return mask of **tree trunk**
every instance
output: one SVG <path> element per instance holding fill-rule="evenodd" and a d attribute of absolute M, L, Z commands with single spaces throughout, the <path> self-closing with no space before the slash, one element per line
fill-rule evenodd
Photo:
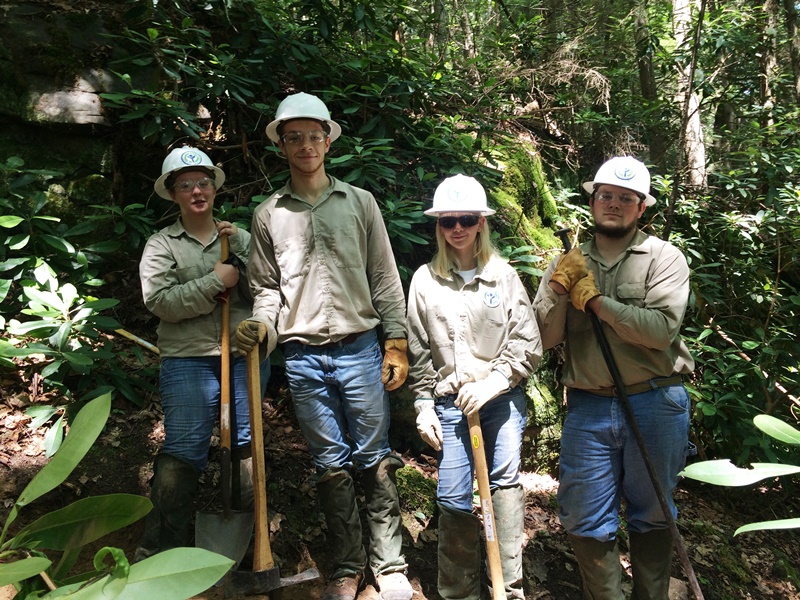
<path fill-rule="evenodd" d="M 788 36 L 790 48 L 790 58 L 794 82 L 795 103 L 800 104 L 800 34 L 797 23 L 797 10 L 794 0 L 783 0 L 783 5 L 785 16 L 785 20 Z"/>
<path fill-rule="evenodd" d="M 771 128 L 774 124 L 774 115 L 773 111 L 775 100 L 772 88 L 773 80 L 778 72 L 777 59 L 777 42 L 776 38 L 779 21 L 779 7 L 778 0 L 764 0 L 764 13 L 763 48 L 760 61 L 760 87 L 761 103 L 764 108 L 761 124 L 762 128 Z"/>
<path fill-rule="evenodd" d="M 634 35 L 636 44 L 637 62 L 640 86 L 642 97 L 651 105 L 658 104 L 658 92 L 655 77 L 651 51 L 649 23 L 646 4 L 640 1 L 635 8 L 635 24 Z M 666 147 L 666 141 L 665 136 L 661 135 L 656 124 L 655 130 L 650 129 L 648 137 L 649 141 L 651 162 L 658 165 L 662 165 Z"/>

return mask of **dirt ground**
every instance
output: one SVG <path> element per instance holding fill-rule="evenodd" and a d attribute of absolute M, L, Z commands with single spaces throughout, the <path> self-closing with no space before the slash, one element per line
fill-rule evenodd
<path fill-rule="evenodd" d="M 705 598 L 710 600 L 747 599 L 799 599 L 800 595 L 800 531 L 794 530 L 755 532 L 733 537 L 734 529 L 748 522 L 796 516 L 800 510 L 796 496 L 778 488 L 723 489 L 685 481 L 676 492 L 680 512 L 678 525 Z M 263 404 L 271 547 L 283 577 L 314 567 L 324 574 L 330 572 L 330 555 L 323 522 L 317 508 L 311 460 L 284 391 L 272 390 Z M 66 482 L 22 511 L 11 532 L 41 515 L 86 496 L 122 492 L 147 495 L 151 461 L 163 436 L 158 406 L 156 402 L 143 409 L 129 405 L 113 410 L 103 435 Z M 523 482 L 526 492 L 526 538 L 524 560 L 526 600 L 577 600 L 582 597 L 576 562 L 558 520 L 555 498 L 558 482 L 544 473 L 524 472 Z M 11 382 L 4 381 L 0 409 L 0 517 L 4 521 L 18 494 L 44 462 L 43 430 L 30 430 L 20 397 L 9 392 Z M 436 594 L 436 516 L 424 513 L 418 491 L 402 488 L 405 549 L 415 600 L 435 600 Z M 86 551 L 87 565 L 97 548 L 108 545 L 122 548 L 130 559 L 142 532 L 142 521 L 105 538 Z M 324 584 L 323 578 L 254 598 L 319 600 Z M 196 509 L 219 507 L 215 483 L 218 470 L 213 449 L 211 462 L 202 479 Z M 396 447 L 407 466 L 429 479 L 435 478 L 435 459 L 412 448 Z M 676 600 L 689 597 L 680 562 L 674 558 L 672 596 Z M 622 563 L 626 571 L 626 587 L 630 590 L 629 565 L 625 535 L 621 535 Z M 225 596 L 220 588 L 214 588 L 194 598 L 201 600 L 219 600 Z M 379 595 L 370 584 L 358 595 L 361 600 L 379 600 Z M 0 600 L 13 598 L 11 590 L 0 590 Z"/>

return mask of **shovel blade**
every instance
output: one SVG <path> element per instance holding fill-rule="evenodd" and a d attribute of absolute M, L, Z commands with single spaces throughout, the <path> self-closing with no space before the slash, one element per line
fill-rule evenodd
<path fill-rule="evenodd" d="M 197 512 L 195 524 L 195 546 L 226 556 L 235 562 L 234 568 L 239 565 L 248 549 L 254 528 L 254 513 L 247 511 L 231 511 L 227 514 L 218 512 Z"/>
<path fill-rule="evenodd" d="M 224 590 L 225 598 L 239 598 L 250 596 L 267 594 L 276 589 L 296 585 L 319 578 L 320 574 L 314 567 L 290 577 L 281 577 L 278 566 L 261 571 L 253 572 L 231 570 L 225 575 Z"/>

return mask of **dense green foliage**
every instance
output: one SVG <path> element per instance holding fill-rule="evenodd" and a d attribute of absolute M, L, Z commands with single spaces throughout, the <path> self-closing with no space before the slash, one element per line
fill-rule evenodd
<path fill-rule="evenodd" d="M 565 224 L 587 236 L 590 223 L 576 191 L 606 157 L 626 152 L 651 164 L 658 204 L 646 213 L 648 231 L 676 242 L 691 260 L 693 296 L 684 331 L 698 364 L 690 385 L 695 411 L 693 437 L 707 456 L 730 456 L 738 463 L 760 458 L 786 460 L 792 451 L 777 456 L 767 437 L 752 429 L 751 418 L 765 412 L 791 421 L 791 409 L 800 408 L 798 239 L 800 197 L 797 77 L 792 68 L 788 14 L 774 27 L 763 7 L 739 0 L 714 3 L 700 22 L 693 12 L 686 42 L 679 43 L 670 4 L 585 1 L 575 5 L 513 1 L 452 3 L 381 0 L 365 4 L 314 1 L 214 0 L 197 4 L 164 1 L 123 3 L 119 30 L 110 38 L 120 90 L 102 95 L 123 149 L 163 157 L 167 146 L 188 142 L 205 147 L 229 174 L 220 213 L 247 225 L 254 206 L 287 178 L 286 166 L 263 133 L 279 101 L 289 92 L 304 91 L 321 95 L 344 130 L 329 159 L 329 172 L 373 192 L 381 205 L 404 278 L 431 255 L 431 226 L 421 212 L 440 178 L 457 171 L 475 175 L 487 185 L 501 210 L 494 224 L 499 248 L 519 267 L 534 294 L 537 270 L 559 245 L 549 231 Z M 138 394 L 103 360 L 119 351 L 100 333 L 117 327 L 98 312 L 111 306 L 97 291 L 120 237 L 132 248 L 165 218 L 165 205 L 140 204 L 144 189 L 123 188 L 104 211 L 59 215 L 46 185 L 56 174 L 25 171 L 16 161 L 6 161 L 4 206 L 22 221 L 2 220 L 3 259 L 11 274 L 2 291 L 6 330 L 30 345 L 1 346 L 0 358 L 41 353 L 48 385 L 71 389 L 69 374 L 92 374 L 78 385 L 112 384 L 132 398 Z M 706 169 L 704 185 L 690 185 L 683 144 L 689 114 L 683 105 L 687 84 L 696 95 Z M 155 177 L 160 160 L 150 162 Z"/>

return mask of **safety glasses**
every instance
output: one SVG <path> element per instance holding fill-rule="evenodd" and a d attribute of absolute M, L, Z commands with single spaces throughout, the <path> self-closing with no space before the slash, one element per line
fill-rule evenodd
<path fill-rule="evenodd" d="M 196 180 L 188 179 L 176 183 L 174 187 L 176 191 L 185 193 L 193 191 L 195 186 L 202 190 L 207 190 L 215 183 L 208 177 L 202 177 Z"/>
<path fill-rule="evenodd" d="M 467 215 L 462 215 L 457 217 L 453 216 L 449 216 L 439 217 L 438 222 L 440 227 L 444 229 L 453 229 L 457 223 L 461 225 L 462 228 L 470 228 L 476 226 L 480 220 L 480 215 L 469 214 Z"/>

